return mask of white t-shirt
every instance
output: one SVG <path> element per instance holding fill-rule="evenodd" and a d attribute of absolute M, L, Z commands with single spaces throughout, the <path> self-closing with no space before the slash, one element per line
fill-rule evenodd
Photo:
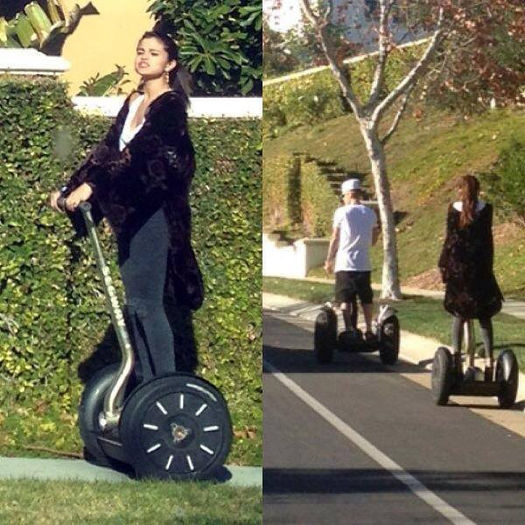
<path fill-rule="evenodd" d="M 132 130 L 130 128 L 131 123 L 137 111 L 140 104 L 144 98 L 144 95 L 139 95 L 130 105 L 126 119 L 122 129 L 119 141 L 119 150 L 122 152 L 127 145 L 141 129 L 144 123 L 144 120 L 137 126 Z"/>
<path fill-rule="evenodd" d="M 372 244 L 372 238 L 373 230 L 377 224 L 377 220 L 375 212 L 371 209 L 361 204 L 350 204 L 341 207 L 336 210 L 334 214 L 333 227 L 339 229 L 339 245 L 335 261 L 334 272 L 343 271 L 371 271 L 371 267 L 369 255 L 369 249 Z"/>

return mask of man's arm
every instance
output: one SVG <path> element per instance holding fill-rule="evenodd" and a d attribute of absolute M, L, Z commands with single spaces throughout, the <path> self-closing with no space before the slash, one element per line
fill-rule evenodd
<path fill-rule="evenodd" d="M 339 227 L 335 227 L 337 228 L 333 228 L 332 235 L 330 241 L 328 252 L 324 267 L 328 273 L 332 273 L 333 271 L 335 257 L 337 253 L 339 242 L 340 231 Z"/>

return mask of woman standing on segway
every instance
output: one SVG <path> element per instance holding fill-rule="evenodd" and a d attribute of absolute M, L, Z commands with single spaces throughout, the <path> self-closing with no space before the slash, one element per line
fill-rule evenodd
<path fill-rule="evenodd" d="M 50 198 L 51 207 L 57 209 L 57 199 L 64 196 L 67 210 L 72 213 L 81 202 L 90 200 L 97 215 L 106 217 L 115 233 L 118 246 L 118 262 L 125 291 L 132 336 L 140 368 L 136 373 L 144 380 L 177 370 L 191 371 L 195 364 L 175 363 L 174 337 L 164 306 L 169 303 L 181 312 L 198 309 L 203 301 L 203 286 L 201 274 L 191 245 L 191 213 L 188 199 L 191 181 L 195 170 L 194 151 L 187 127 L 187 115 L 189 76 L 179 63 L 176 44 L 166 35 L 153 31 L 142 35 L 136 50 L 135 70 L 142 77 L 138 90 L 129 95 L 106 136 L 73 175 L 61 192 L 54 192 Z"/>
<path fill-rule="evenodd" d="M 473 175 L 465 175 L 458 180 L 457 185 L 459 200 L 451 204 L 448 208 L 446 237 L 439 260 L 439 266 L 443 281 L 446 286 L 444 308 L 453 315 L 452 336 L 454 353 L 459 354 L 461 350 L 464 323 L 469 319 L 477 318 L 480 322 L 482 338 L 486 356 L 491 356 L 493 347 L 493 332 L 491 318 L 501 310 L 503 297 L 493 272 L 493 252 L 492 221 L 493 207 L 479 198 L 480 185 L 478 180 Z M 487 377 L 492 377 L 491 363 L 486 371 Z"/>

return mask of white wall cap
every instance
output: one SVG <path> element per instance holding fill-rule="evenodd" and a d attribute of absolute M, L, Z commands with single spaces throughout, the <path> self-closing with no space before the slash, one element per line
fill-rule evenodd
<path fill-rule="evenodd" d="M 188 114 L 190 118 L 262 118 L 262 98 L 255 97 L 235 98 L 221 97 L 191 97 Z M 120 109 L 126 97 L 121 96 L 95 97 L 77 96 L 72 99 L 76 109 L 88 113 L 98 113 L 110 117 L 115 117 Z"/>
<path fill-rule="evenodd" d="M 62 57 L 56 56 L 49 56 L 33 48 L 0 48 L 0 72 L 4 72 L 22 75 L 57 75 L 70 69 L 70 63 Z"/>

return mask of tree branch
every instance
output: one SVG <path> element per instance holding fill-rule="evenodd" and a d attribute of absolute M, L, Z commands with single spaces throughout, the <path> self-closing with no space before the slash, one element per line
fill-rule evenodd
<path fill-rule="evenodd" d="M 317 28 L 319 20 L 319 19 L 315 14 L 312 9 L 309 0 L 301 0 L 302 9 L 303 9 L 305 15 L 312 25 L 316 27 Z"/>
<path fill-rule="evenodd" d="M 419 61 L 397 86 L 374 110 L 371 118 L 372 122 L 377 123 L 381 117 L 392 105 L 398 98 L 409 90 L 412 86 L 416 84 L 419 77 L 424 71 L 431 59 L 440 41 L 443 31 L 443 20 L 444 16 L 443 9 L 440 7 L 438 24 L 429 44 L 422 57 Z"/>
<path fill-rule="evenodd" d="M 362 118 L 363 114 L 363 109 L 362 105 L 357 98 L 352 87 L 351 80 L 347 76 L 344 64 L 339 66 L 336 59 L 336 55 L 331 45 L 328 33 L 328 29 L 329 21 L 323 19 L 315 14 L 311 7 L 310 0 L 300 0 L 303 11 L 307 18 L 314 27 L 330 67 L 335 77 L 339 84 L 343 94 L 357 118 Z"/>
<path fill-rule="evenodd" d="M 388 23 L 390 11 L 393 5 L 393 0 L 380 0 L 379 40 L 379 55 L 375 70 L 369 98 L 367 106 L 373 107 L 380 95 L 384 80 L 384 74 L 388 56 L 390 43 Z"/>
<path fill-rule="evenodd" d="M 384 147 L 388 141 L 395 132 L 402 117 L 406 109 L 409 98 L 411 93 L 415 86 L 413 83 L 404 95 L 402 104 L 396 115 L 390 128 L 382 139 L 380 139 Z"/>
<path fill-rule="evenodd" d="M 327 7 L 323 17 L 328 24 L 329 22 L 330 24 L 333 11 L 333 0 L 327 0 Z"/>

